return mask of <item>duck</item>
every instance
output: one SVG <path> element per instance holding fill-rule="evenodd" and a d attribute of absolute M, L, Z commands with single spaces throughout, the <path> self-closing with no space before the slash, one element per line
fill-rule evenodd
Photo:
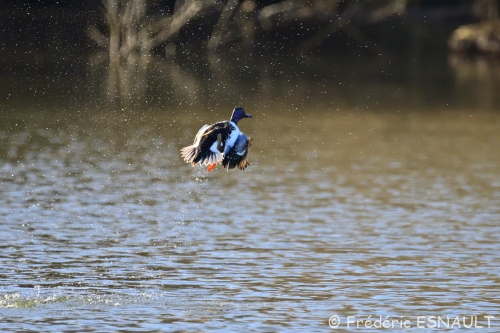
<path fill-rule="evenodd" d="M 236 107 L 233 111 L 230 120 L 225 121 L 221 121 L 211 125 L 203 125 L 196 135 L 193 144 L 181 149 L 181 155 L 186 162 L 191 164 L 193 167 L 197 165 L 203 166 L 207 166 L 207 172 L 212 171 L 219 162 L 227 171 L 236 167 L 243 171 L 249 164 L 247 156 L 251 140 L 248 135 L 241 132 L 237 125 L 239 121 L 245 118 L 252 118 L 252 115 L 245 112 L 243 107 Z"/>

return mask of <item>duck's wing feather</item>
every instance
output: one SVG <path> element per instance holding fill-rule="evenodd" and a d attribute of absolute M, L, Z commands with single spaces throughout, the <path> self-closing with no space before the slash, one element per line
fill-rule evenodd
<path fill-rule="evenodd" d="M 199 132 L 197 151 L 191 162 L 193 164 L 207 165 L 220 162 L 223 158 L 224 145 L 230 135 L 232 129 L 228 122 L 219 122 L 205 128 L 203 132 Z"/>
<path fill-rule="evenodd" d="M 193 145 L 189 146 L 188 146 L 181 149 L 181 155 L 186 162 L 191 163 L 193 163 L 192 162 L 194 158 L 197 153 L 197 147 Z"/>
<path fill-rule="evenodd" d="M 240 170 L 244 170 L 250 164 L 247 157 L 248 155 L 249 148 L 253 139 L 247 136 L 246 144 L 246 148 L 243 155 L 242 154 L 241 159 L 237 166 Z"/>
<path fill-rule="evenodd" d="M 205 132 L 211 126 L 205 124 L 205 125 L 201 127 L 199 131 L 197 133 L 194 140 L 193 145 L 188 146 L 181 149 L 181 155 L 184 159 L 186 162 L 191 163 L 198 153 L 199 149 L 199 144 L 202 137 Z"/>
<path fill-rule="evenodd" d="M 245 134 L 241 133 L 236 140 L 233 147 L 230 148 L 228 153 L 224 157 L 222 163 L 224 168 L 228 170 L 236 167 L 237 165 L 240 170 L 244 170 L 249 164 L 247 157 L 248 153 L 248 149 L 250 145 L 251 139 Z"/>
<path fill-rule="evenodd" d="M 211 127 L 211 125 L 207 125 L 205 124 L 197 133 L 195 137 L 194 143 L 193 144 L 194 146 L 198 146 L 199 142 L 200 142 L 201 138 L 206 131 Z"/>

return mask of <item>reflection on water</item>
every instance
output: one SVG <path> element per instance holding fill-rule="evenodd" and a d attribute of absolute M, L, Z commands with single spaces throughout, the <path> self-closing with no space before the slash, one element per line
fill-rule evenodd
<path fill-rule="evenodd" d="M 183 71 L 175 60 L 168 60 L 154 56 L 148 55 L 141 55 L 132 54 L 121 62 L 114 62 L 108 63 L 108 55 L 104 52 L 93 55 L 90 59 L 89 64 L 89 69 L 93 77 L 98 82 L 93 82 L 98 86 L 104 86 L 101 92 L 108 103 L 122 105 L 140 105 L 147 104 L 148 91 L 152 85 L 168 91 L 177 99 L 191 104 L 199 98 L 197 93 L 200 89 L 200 83 L 198 78 L 191 73 Z M 105 78 L 104 82 L 100 82 L 102 77 Z"/>
<path fill-rule="evenodd" d="M 474 57 L 467 56 L 460 54 L 451 54 L 449 57 L 449 63 L 453 71 L 456 78 L 457 92 L 457 101 L 462 105 L 489 110 L 496 110 L 500 109 L 500 96 L 498 92 L 500 89 L 500 63 L 500 59 L 480 56 Z M 474 89 L 475 93 L 470 95 L 469 90 Z"/>
<path fill-rule="evenodd" d="M 238 104 L 269 110 L 302 110 L 306 112 L 313 109 L 406 110 L 427 110 L 433 112 L 436 108 L 496 110 L 500 109 L 499 86 L 499 62 L 493 59 L 465 58 L 455 55 L 447 56 L 440 53 L 427 54 L 422 49 L 418 57 L 386 53 L 375 55 L 363 53 L 356 54 L 337 51 L 327 56 L 319 54 L 284 55 L 279 52 L 269 54 L 262 50 L 235 50 L 224 52 L 202 53 L 183 48 L 177 55 L 166 59 L 156 56 L 130 57 L 126 62 L 111 64 L 107 53 L 99 53 L 89 56 L 82 56 L 82 61 L 35 64 L 9 64 L 0 70 L 0 103 L 4 110 L 22 111 L 28 109 L 53 111 L 70 109 L 75 111 L 103 109 L 162 110 L 207 110 L 231 108 Z"/>
<path fill-rule="evenodd" d="M 190 142 L 201 124 L 228 117 L 225 107 L 208 112 L 137 113 L 91 112 L 20 112 L 6 114 L 0 126 L 0 225 L 2 266 L 0 270 L 0 306 L 2 310 L 1 330 L 28 331 L 52 331 L 169 330 L 169 324 L 180 330 L 273 331 L 327 331 L 330 315 L 363 317 L 385 315 L 411 320 L 416 331 L 416 316 L 492 315 L 499 318 L 498 308 L 500 209 L 500 114 L 489 112 L 436 109 L 432 112 L 362 111 L 350 108 L 274 112 L 248 107 L 254 118 L 240 126 L 255 139 L 249 156 L 252 164 L 246 171 L 225 172 L 218 168 L 210 174 L 183 163 L 178 150 Z"/>

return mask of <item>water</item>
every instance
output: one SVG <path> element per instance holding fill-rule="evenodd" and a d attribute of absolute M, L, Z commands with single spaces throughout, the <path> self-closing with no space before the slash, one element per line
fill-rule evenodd
<path fill-rule="evenodd" d="M 69 110 L 59 107 L 49 112 L 30 108 L 4 113 L 0 131 L 0 309 L 0 329 L 7 332 L 214 331 L 330 331 L 329 318 L 334 314 L 341 320 L 340 328 L 364 331 L 351 322 L 382 316 L 394 321 L 384 331 L 400 331 L 404 322 L 413 332 L 431 330 L 433 316 L 454 318 L 476 316 L 482 331 L 496 332 L 500 326 L 499 302 L 500 251 L 500 115 L 496 111 L 429 105 L 423 111 L 405 107 L 381 109 L 349 106 L 328 106 L 325 98 L 297 109 L 297 101 L 263 104 L 270 96 L 261 96 L 244 105 L 254 118 L 240 122 L 240 128 L 254 138 L 249 157 L 251 165 L 247 170 L 224 172 L 219 166 L 211 174 L 183 163 L 178 150 L 191 142 L 200 125 L 229 117 L 230 110 L 222 107 L 200 112 L 198 108 L 171 107 L 168 112 L 150 111 L 135 112 L 93 111 L 75 106 Z M 488 329 L 487 316 L 494 316 Z"/>

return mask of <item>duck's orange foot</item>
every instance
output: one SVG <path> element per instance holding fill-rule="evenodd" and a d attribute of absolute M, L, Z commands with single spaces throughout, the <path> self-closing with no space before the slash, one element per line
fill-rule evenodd
<path fill-rule="evenodd" d="M 216 167 L 217 163 L 213 163 L 209 165 L 207 169 L 207 172 L 210 172 L 211 171 Z"/>

